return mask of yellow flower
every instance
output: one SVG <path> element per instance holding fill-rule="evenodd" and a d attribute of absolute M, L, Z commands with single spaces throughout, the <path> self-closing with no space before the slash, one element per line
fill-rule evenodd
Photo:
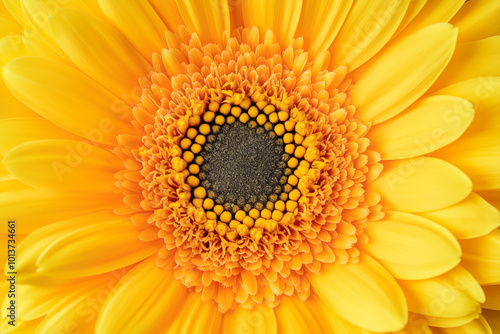
<path fill-rule="evenodd" d="M 500 168 L 500 63 L 500 1 L 483 0 L 459 1 L 367 0 L 213 0 L 209 1 L 109 0 L 4 0 L 1 7 L 0 46 L 2 110 L 0 114 L 0 183 L 2 259 L 4 275 L 1 333 L 500 333 Z"/>

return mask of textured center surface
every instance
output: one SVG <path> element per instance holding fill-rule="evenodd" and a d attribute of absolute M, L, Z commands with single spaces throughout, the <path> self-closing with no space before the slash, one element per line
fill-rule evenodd
<path fill-rule="evenodd" d="M 283 152 L 283 145 L 262 128 L 251 128 L 239 122 L 224 125 L 202 154 L 204 161 L 202 168 L 206 175 L 206 179 L 217 197 L 222 196 L 225 201 L 232 203 L 240 202 L 251 203 L 257 201 L 260 197 L 270 195 L 279 184 L 279 180 L 283 169 L 279 167 Z"/>

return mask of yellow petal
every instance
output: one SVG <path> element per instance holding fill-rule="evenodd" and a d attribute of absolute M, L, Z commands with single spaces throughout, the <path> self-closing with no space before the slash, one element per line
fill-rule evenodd
<path fill-rule="evenodd" d="M 472 184 L 468 177 L 456 167 L 440 159 L 425 157 L 414 158 L 384 163 L 384 170 L 380 177 L 369 185 L 370 190 L 378 193 L 382 196 L 382 200 L 389 209 L 412 212 L 421 212 L 437 210 L 454 204 L 466 198 L 470 193 L 472 189 Z"/>
<path fill-rule="evenodd" d="M 177 5 L 175 1 L 153 0 L 149 0 L 150 4 L 159 16 L 170 31 L 177 33 L 180 25 L 185 25 L 184 21 L 183 21 Z"/>
<path fill-rule="evenodd" d="M 30 29 L 26 30 L 22 38 L 25 46 L 31 55 L 51 59 L 64 64 L 71 65 L 70 61 L 61 49 L 57 45 L 54 41 L 48 41 L 40 34 Z"/>
<path fill-rule="evenodd" d="M 4 221 L 15 217 L 17 222 L 19 222 L 17 233 L 23 234 L 30 233 L 35 230 L 50 223 L 83 215 L 101 210 L 117 208 L 123 201 L 123 195 L 116 193 L 54 192 L 30 188 L 18 189 L 20 190 L 4 191 L 0 192 L 0 218 Z"/>
<path fill-rule="evenodd" d="M 500 212 L 480 196 L 475 193 L 471 193 L 466 199 L 452 206 L 439 210 L 422 213 L 420 215 L 437 223 L 449 230 L 454 236 L 460 239 L 464 239 L 475 238 L 487 234 L 500 225 Z"/>
<path fill-rule="evenodd" d="M 430 221 L 409 213 L 393 211 L 389 211 L 383 220 L 372 223 L 367 226 L 366 231 L 369 242 L 361 247 L 379 262 L 395 277 L 401 279 L 424 279 L 440 275 L 456 266 L 460 261 L 461 250 L 457 241 L 446 229 Z"/>
<path fill-rule="evenodd" d="M 278 333 L 289 334 L 325 333 L 334 333 L 329 326 L 329 322 L 323 314 L 315 309 L 315 304 L 310 300 L 303 302 L 296 295 L 290 298 L 286 297 L 282 298 L 280 305 L 274 309 L 276 316 L 278 327 Z"/>
<path fill-rule="evenodd" d="M 135 47 L 145 58 L 149 60 L 154 52 L 160 52 L 162 48 L 166 46 L 165 36 L 166 26 L 151 6 L 146 0 L 123 0 L 119 2 L 112 0 L 97 0 L 108 21 L 115 25 L 122 33 Z"/>
<path fill-rule="evenodd" d="M 2 68 L 9 62 L 17 57 L 25 56 L 29 55 L 29 53 L 23 44 L 22 37 L 18 35 L 13 36 L 8 36 L 0 38 L 0 68 Z"/>
<path fill-rule="evenodd" d="M 448 65 L 441 75 L 430 89 L 432 91 L 462 81 L 479 77 L 491 77 L 500 75 L 500 36 L 494 36 L 484 39 L 465 43 L 457 45 L 456 49 Z"/>
<path fill-rule="evenodd" d="M 354 85 L 351 92 L 352 102 L 357 107 L 358 117 L 376 124 L 388 119 L 398 114 L 420 97 L 432 84 L 443 70 L 450 59 L 454 50 L 457 32 L 450 24 L 441 23 L 427 27 L 408 36 L 388 50 L 378 59 L 374 63 Z"/>
<path fill-rule="evenodd" d="M 477 193 L 484 198 L 486 200 L 492 205 L 499 210 L 500 210 L 500 189 L 496 189 L 498 190 L 482 191 Z"/>
<path fill-rule="evenodd" d="M 432 96 L 418 101 L 404 112 L 390 119 L 371 128 L 369 134 L 371 143 L 374 149 L 382 155 L 382 159 L 395 159 L 408 158 L 423 155 L 436 150 L 458 139 L 466 130 L 474 118 L 474 110 L 471 103 L 464 99 L 451 96 Z"/>
<path fill-rule="evenodd" d="M 97 17 L 84 12 L 70 9 L 60 9 L 49 20 L 50 28 L 56 42 L 78 68 L 116 95 L 127 101 L 135 100 L 130 95 L 134 94 L 134 88 L 140 91 L 138 79 L 147 74 L 149 64 L 135 48 L 111 25 Z"/>
<path fill-rule="evenodd" d="M 378 332 L 383 331 L 396 331 L 401 329 L 405 326 L 408 316 L 406 302 L 403 292 L 394 279 L 382 266 L 365 253 L 361 253 L 359 263 L 355 264 L 337 265 L 336 264 L 325 266 L 322 275 L 310 275 L 309 278 L 314 289 L 322 300 L 336 313 L 346 320 L 359 327 Z"/>
<path fill-rule="evenodd" d="M 426 0 L 416 0 L 414 1 L 410 1 L 410 2 L 402 21 L 395 33 L 394 36 L 396 36 L 420 13 L 428 1 Z M 440 21 L 438 22 L 442 22 L 444 21 Z"/>
<path fill-rule="evenodd" d="M 8 11 L 12 17 L 16 19 L 23 27 L 28 27 L 29 23 L 24 13 L 22 8 L 21 1 L 19 0 L 3 0 L 3 3 Z"/>
<path fill-rule="evenodd" d="M 243 334 L 255 334 L 262 333 L 277 334 L 277 321 L 273 309 L 268 306 L 262 305 L 258 305 L 252 310 L 248 310 L 241 306 L 237 306 L 236 310 L 224 314 L 223 318 L 222 333 Z"/>
<path fill-rule="evenodd" d="M 355 2 L 330 50 L 333 57 L 333 63 L 340 65 L 348 65 L 350 71 L 355 69 L 367 61 L 377 53 L 389 40 L 393 35 L 403 19 L 410 2 L 409 0 L 399 1 L 371 0 L 363 0 Z"/>
<path fill-rule="evenodd" d="M 445 328 L 436 328 L 438 327 L 433 328 L 433 333 L 436 334 L 497 334 L 492 332 L 490 327 L 484 318 L 480 316 L 479 318 L 472 321 L 465 325 L 459 327 Z"/>
<path fill-rule="evenodd" d="M 46 189 L 51 189 L 95 191 L 116 191 L 114 174 L 123 167 L 121 161 L 114 155 L 108 151 L 84 141 L 80 141 L 57 139 L 47 139 L 27 142 L 16 147 L 8 152 L 4 157 L 3 162 L 9 171 L 21 181 L 34 187 Z"/>
<path fill-rule="evenodd" d="M 304 1 L 298 28 L 295 34 L 298 37 L 304 37 L 304 42 L 305 50 L 312 55 L 316 55 L 329 48 L 343 24 L 352 5 L 352 0 L 345 1 L 339 0 L 307 0 Z"/>
<path fill-rule="evenodd" d="M 485 129 L 484 131 L 464 136 L 455 142 L 433 153 L 434 156 L 445 159 L 459 168 L 471 179 L 475 190 L 490 190 L 500 188 L 500 170 L 498 167 L 500 164 L 500 132 L 498 128 L 493 127 L 489 129 Z"/>
<path fill-rule="evenodd" d="M 61 127 L 98 143 L 116 144 L 116 134 L 134 133 L 135 131 L 128 119 L 131 115 L 131 110 L 125 103 L 77 70 L 54 61 L 37 57 L 22 57 L 14 60 L 4 67 L 3 76 L 7 86 L 14 96 L 41 115 Z"/>
<path fill-rule="evenodd" d="M 314 293 L 310 298 L 314 304 L 313 309 L 317 312 L 323 313 L 325 317 L 328 322 L 331 329 L 334 334 L 365 334 L 365 331 L 347 321 L 338 315 L 324 302 Z"/>
<path fill-rule="evenodd" d="M 500 129 L 500 115 L 497 111 L 500 106 L 500 77 L 487 76 L 489 77 L 482 77 L 466 80 L 443 88 L 432 94 L 439 95 L 450 95 L 460 97 L 466 99 L 472 103 L 476 112 L 473 122 L 466 131 L 467 135 L 480 131 L 495 128 Z"/>
<path fill-rule="evenodd" d="M 195 334 L 218 333 L 221 327 L 222 315 L 213 303 L 202 301 L 201 294 L 197 293 L 192 293 L 187 299 L 183 307 L 181 308 L 180 313 L 168 331 L 167 334 Z"/>
<path fill-rule="evenodd" d="M 497 1 L 483 0 L 467 1 L 457 14 L 453 18 L 450 23 L 458 27 L 460 31 L 458 41 L 463 42 L 471 41 L 480 39 L 500 34 L 500 27 L 498 24 L 498 17 L 500 17 L 500 3 Z"/>
<path fill-rule="evenodd" d="M 482 307 L 486 308 L 495 310 L 500 311 L 500 285 L 493 285 L 491 286 L 483 286 L 483 289 L 486 296 L 486 300 Z"/>
<path fill-rule="evenodd" d="M 472 239 L 460 240 L 460 243 L 463 251 L 462 264 L 466 269 L 470 271 L 479 283 L 484 284 L 500 283 L 500 230 L 496 229 L 489 234 L 481 237 Z"/>
<path fill-rule="evenodd" d="M 2 322 L 0 324 L 0 332 L 4 334 L 11 334 L 24 333 L 35 333 L 37 328 L 39 324 L 43 319 L 39 319 L 31 321 L 24 321 L 18 320 L 15 322 L 15 326 L 8 324 L 9 318 L 2 318 Z"/>
<path fill-rule="evenodd" d="M 259 30 L 262 39 L 265 35 L 266 31 L 270 29 L 274 34 L 282 46 L 287 46 L 291 43 L 299 22 L 302 5 L 302 0 L 242 0 L 242 6 L 243 18 L 246 27 L 256 26 Z"/>
<path fill-rule="evenodd" d="M 459 317 L 448 318 L 444 317 L 435 317 L 437 316 L 428 317 L 428 325 L 434 327 L 442 327 L 446 328 L 453 327 L 458 327 L 466 325 L 480 316 L 479 312 L 473 312 L 471 314 Z"/>
<path fill-rule="evenodd" d="M 185 302 L 187 290 L 182 284 L 174 278 L 171 271 L 159 269 L 155 265 L 156 257 L 152 257 L 137 265 L 123 277 L 113 290 L 105 302 L 97 320 L 95 332 L 99 334 L 116 333 L 165 333 L 179 313 L 181 307 Z"/>
<path fill-rule="evenodd" d="M 474 312 L 480 311 L 480 303 L 484 301 L 484 295 L 479 284 L 468 271 L 457 265 L 457 267 L 441 276 L 423 280 L 402 280 L 398 281 L 405 294 L 408 302 L 408 306 L 410 311 L 433 317 L 433 316 L 450 318 L 466 316 Z"/>
<path fill-rule="evenodd" d="M 139 240 L 138 235 L 142 231 L 132 225 L 126 217 L 107 212 L 98 213 L 50 225 L 40 229 L 45 233 L 50 233 L 57 235 L 57 229 L 62 224 L 74 224 L 74 228 L 64 234 L 58 235 L 58 239 L 40 253 L 35 264 L 39 267 L 38 272 L 48 276 L 68 278 L 74 278 L 99 274 L 125 267 L 141 260 L 155 253 L 161 246 L 161 242 L 143 242 Z"/>
<path fill-rule="evenodd" d="M 222 34 L 225 30 L 229 32 L 231 25 L 228 3 L 227 0 L 204 1 L 188 0 L 176 0 L 179 11 L 185 24 L 190 31 L 198 33 L 203 44 L 204 43 L 220 43 L 222 40 Z"/>
<path fill-rule="evenodd" d="M 491 333 L 500 333 L 500 312 L 492 310 L 484 309 L 482 314 L 490 327 L 491 331 Z"/>
<path fill-rule="evenodd" d="M 0 154 L 4 155 L 14 147 L 29 141 L 43 139 L 51 139 L 55 138 L 60 139 L 69 139 L 76 140 L 80 139 L 78 136 L 66 131 L 43 118 L 20 117 L 14 118 L 0 119 L 0 133 L 2 133 L 2 140 L 0 143 Z"/>

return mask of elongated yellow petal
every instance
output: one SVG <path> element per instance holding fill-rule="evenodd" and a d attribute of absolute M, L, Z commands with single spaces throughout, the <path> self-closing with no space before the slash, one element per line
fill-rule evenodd
<path fill-rule="evenodd" d="M 228 4 L 227 0 L 202 1 L 202 2 L 194 0 L 176 0 L 179 11 L 185 24 L 190 31 L 198 33 L 202 42 L 207 43 L 221 42 L 222 38 L 222 34 L 225 30 L 230 31 L 231 24 Z"/>
<path fill-rule="evenodd" d="M 336 313 L 353 324 L 365 329 L 378 332 L 385 331 L 396 331 L 401 329 L 405 326 L 408 316 L 406 302 L 403 292 L 394 279 L 384 268 L 367 254 L 361 253 L 359 263 L 353 264 L 325 266 L 322 275 L 310 275 L 309 278 L 314 289 L 324 302 Z"/>
<path fill-rule="evenodd" d="M 3 0 L 3 3 L 8 11 L 16 21 L 20 23 L 25 28 L 29 26 L 29 23 L 24 13 L 22 8 L 21 1 L 19 0 Z"/>
<path fill-rule="evenodd" d="M 417 312 L 424 315 L 449 318 L 466 316 L 474 312 L 480 311 L 480 303 L 484 301 L 484 294 L 480 286 L 469 272 L 460 266 L 458 266 L 447 273 L 437 277 L 423 280 L 402 280 L 398 281 L 404 292 L 407 298 L 409 310 L 413 312 Z"/>
<path fill-rule="evenodd" d="M 420 215 L 437 223 L 449 230 L 454 236 L 460 239 L 464 239 L 475 238 L 487 234 L 500 225 L 500 212 L 493 206 L 476 193 L 471 193 L 466 199 L 450 207 L 434 211 L 422 213 Z"/>
<path fill-rule="evenodd" d="M 84 141 L 80 141 L 57 139 L 47 139 L 27 142 L 16 147 L 8 152 L 4 157 L 3 162 L 8 170 L 20 180 L 34 187 L 50 189 L 97 191 L 115 191 L 114 175 L 122 166 L 121 161 L 110 152 Z"/>
<path fill-rule="evenodd" d="M 71 133 L 66 131 L 43 118 L 23 117 L 14 118 L 0 119 L 0 133 L 2 133 L 2 140 L 0 143 L 0 154 L 4 155 L 14 147 L 29 141 L 44 139 L 51 139 L 55 138 L 60 139 L 66 139 L 77 140 L 81 138 Z"/>
<path fill-rule="evenodd" d="M 27 50 L 23 43 L 21 36 L 17 35 L 13 36 L 8 36 L 0 38 L 0 68 L 2 68 L 9 62 L 17 57 L 25 56 L 29 55 Z"/>
<path fill-rule="evenodd" d="M 412 34 L 402 40 L 389 49 L 379 58 L 373 64 L 355 84 L 351 92 L 353 104 L 357 107 L 358 116 L 364 120 L 377 124 L 398 114 L 420 97 L 432 84 L 443 70 L 450 59 L 454 50 L 457 32 L 450 24 L 440 23 L 427 27 Z"/>
<path fill-rule="evenodd" d="M 409 0 L 400 1 L 368 0 L 363 0 L 355 2 L 348 16 L 330 50 L 332 54 L 335 64 L 342 65 L 348 65 L 350 71 L 355 69 L 367 61 L 377 53 L 389 40 L 393 35 L 400 24 L 405 14 L 410 2 Z M 391 69 L 387 67 L 386 71 Z"/>
<path fill-rule="evenodd" d="M 39 319 L 31 321 L 23 321 L 17 320 L 16 322 L 16 326 L 11 326 L 13 325 L 8 324 L 9 318 L 3 318 L 1 319 L 0 328 L 0 332 L 6 334 L 29 333 L 35 333 L 38 326 L 43 319 Z"/>
<path fill-rule="evenodd" d="M 370 140 L 373 148 L 381 154 L 383 159 L 395 159 L 408 158 L 423 155 L 436 150 L 458 139 L 465 131 L 473 120 L 475 112 L 471 103 L 464 99 L 451 96 L 434 96 L 418 101 L 406 111 L 389 120 L 372 127 L 370 131 Z"/>
<path fill-rule="evenodd" d="M 500 170 L 498 167 L 500 164 L 500 133 L 498 128 L 493 127 L 489 129 L 469 135 L 465 135 L 454 143 L 432 154 L 435 156 L 442 158 L 450 162 L 462 170 L 473 181 L 474 190 L 490 190 L 500 188 Z"/>
<path fill-rule="evenodd" d="M 50 59 L 66 64 L 70 65 L 70 61 L 61 49 L 60 49 L 55 41 L 47 41 L 42 35 L 32 31 L 33 30 L 26 30 L 22 38 L 26 48 L 32 56 L 36 56 Z"/>
<path fill-rule="evenodd" d="M 22 57 L 11 62 L 3 69 L 3 76 L 7 86 L 14 96 L 41 115 L 61 127 L 98 143 L 116 144 L 116 134 L 131 133 L 135 132 L 128 119 L 131 115 L 131 110 L 125 103 L 77 70 L 54 61 L 37 57 Z"/>
<path fill-rule="evenodd" d="M 151 6 L 146 0 L 123 0 L 119 2 L 112 0 L 97 0 L 106 18 L 120 30 L 124 35 L 147 60 L 151 59 L 153 52 L 159 52 L 166 44 L 165 38 L 166 26 Z"/>
<path fill-rule="evenodd" d="M 462 265 L 473 274 L 479 283 L 483 284 L 500 283 L 500 230 L 496 229 L 489 234 L 478 238 L 462 240 L 460 242 L 463 252 Z"/>
<path fill-rule="evenodd" d="M 500 285 L 494 285 L 490 286 L 484 286 L 483 289 L 486 296 L 486 300 L 483 306 L 486 308 L 495 310 L 500 311 Z"/>
<path fill-rule="evenodd" d="M 138 81 L 139 78 L 146 75 L 150 66 L 144 57 L 132 46 L 128 40 L 113 27 L 105 21 L 93 15 L 72 9 L 63 9 L 56 12 L 49 20 L 50 28 L 56 42 L 76 66 L 89 76 L 125 101 L 133 101 L 132 94 L 138 95 L 134 90 L 141 91 Z M 135 97 L 136 103 L 139 97 Z"/>
<path fill-rule="evenodd" d="M 460 32 L 458 40 L 460 42 L 464 42 L 476 40 L 500 34 L 500 28 L 498 24 L 498 17 L 500 17 L 500 4 L 498 1 L 480 0 L 466 2 L 457 14 L 453 18 L 450 23 L 459 28 Z"/>
<path fill-rule="evenodd" d="M 460 261 L 461 250 L 458 243 L 451 233 L 444 228 L 431 221 L 409 213 L 393 211 L 389 211 L 383 220 L 368 225 L 366 232 L 370 242 L 361 247 L 386 268 L 394 277 L 402 279 L 425 279 L 442 274 L 456 266 Z"/>
<path fill-rule="evenodd" d="M 430 89 L 432 91 L 462 81 L 479 77 L 500 76 L 500 36 L 494 36 L 485 39 L 459 44 L 456 49 L 448 65 L 441 75 Z"/>
<path fill-rule="evenodd" d="M 275 310 L 278 327 L 278 333 L 288 334 L 325 333 L 334 333 L 330 327 L 328 321 L 322 312 L 318 312 L 315 308 L 315 304 L 310 300 L 303 302 L 296 296 L 289 298 L 283 298 L 279 306 Z"/>
<path fill-rule="evenodd" d="M 317 295 L 313 294 L 310 298 L 313 302 L 314 306 L 312 308 L 317 312 L 323 313 L 325 317 L 328 322 L 331 329 L 334 334 L 364 334 L 367 332 L 354 325 L 344 319 L 338 315 Z"/>
<path fill-rule="evenodd" d="M 262 39 L 268 29 L 272 30 L 282 46 L 288 46 L 291 42 L 297 28 L 300 17 L 302 5 L 302 0 L 242 0 L 242 9 L 245 26 L 249 27 L 256 26 L 259 30 Z"/>
<path fill-rule="evenodd" d="M 346 1 L 336 0 L 333 1 L 329 0 L 307 0 L 304 1 L 298 28 L 295 34 L 298 37 L 304 37 L 304 41 L 305 49 L 312 55 L 316 55 L 323 51 L 328 49 L 334 40 L 343 24 L 345 19 L 351 8 L 353 1 L 351 0 Z"/>
<path fill-rule="evenodd" d="M 428 326 L 439 327 L 449 328 L 452 327 L 458 327 L 466 325 L 472 321 L 478 318 L 480 314 L 477 311 L 470 314 L 459 317 L 445 318 L 447 317 L 435 317 L 437 316 L 428 317 Z"/>
<path fill-rule="evenodd" d="M 218 333 L 221 327 L 222 319 L 222 315 L 217 309 L 216 305 L 202 301 L 201 294 L 194 293 L 189 296 L 180 313 L 166 334 L 195 334 Z"/>
<path fill-rule="evenodd" d="M 222 333 L 245 334 L 253 334 L 264 333 L 277 334 L 277 321 L 273 309 L 267 306 L 258 305 L 252 310 L 248 310 L 239 305 L 234 311 L 223 314 Z"/>
<path fill-rule="evenodd" d="M 410 2 L 402 21 L 395 33 L 394 36 L 396 36 L 420 13 L 428 1 L 426 0 L 417 0 L 413 1 L 410 1 Z M 438 22 L 442 22 L 444 21 L 440 21 Z"/>
<path fill-rule="evenodd" d="M 149 0 L 150 4 L 159 16 L 170 31 L 177 33 L 180 25 L 184 25 L 185 24 L 180 13 L 177 5 L 175 1 L 153 0 Z"/>
<path fill-rule="evenodd" d="M 500 333 L 500 312 L 495 310 L 483 309 L 482 315 L 489 326 L 491 330 L 491 333 L 495 334 L 496 333 Z"/>
<path fill-rule="evenodd" d="M 126 217 L 107 212 L 103 212 L 71 220 L 71 224 L 76 224 L 74 229 L 61 236 L 39 255 L 35 265 L 39 267 L 38 271 L 48 276 L 75 278 L 82 276 L 89 276 L 103 273 L 124 267 L 137 262 L 157 252 L 162 242 L 143 242 L 139 240 L 138 236 L 141 231 L 130 224 Z M 51 229 L 53 234 L 57 234 L 55 226 L 51 225 L 44 228 Z M 99 257 L 99 261 L 94 260 Z"/>
<path fill-rule="evenodd" d="M 384 163 L 384 170 L 379 178 L 369 185 L 370 190 L 377 192 L 382 196 L 382 201 L 386 204 L 388 209 L 392 208 L 396 210 L 412 212 L 423 212 L 441 209 L 459 202 L 467 197 L 470 193 L 472 189 L 472 184 L 469 178 L 457 168 L 449 163 L 439 159 L 426 157 L 419 157 Z"/>
<path fill-rule="evenodd" d="M 459 327 L 445 328 L 439 328 L 437 327 L 433 328 L 433 333 L 438 334 L 497 334 L 492 331 L 490 327 L 484 318 L 480 316 L 479 319 L 472 320 L 472 321 L 464 325 Z"/>
<path fill-rule="evenodd" d="M 17 232 L 18 234 L 30 233 L 37 229 L 50 223 L 91 213 L 96 211 L 115 208 L 123 203 L 123 195 L 118 193 L 72 192 L 55 192 L 30 188 L 18 189 L 20 190 L 4 191 L 0 192 L 0 202 L 3 204 L 0 207 L 0 218 L 5 221 L 14 217 L 19 222 Z"/>
<path fill-rule="evenodd" d="M 178 314 L 185 301 L 187 290 L 182 284 L 174 278 L 171 271 L 159 269 L 155 265 L 156 257 L 151 257 L 136 266 L 122 278 L 105 302 L 97 320 L 95 332 L 99 334 L 116 333 L 153 333 L 166 332 Z"/>

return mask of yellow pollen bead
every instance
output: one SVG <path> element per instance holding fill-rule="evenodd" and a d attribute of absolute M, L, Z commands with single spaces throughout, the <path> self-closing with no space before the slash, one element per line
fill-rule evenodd
<path fill-rule="evenodd" d="M 236 220 L 231 220 L 229 224 L 229 227 L 235 229 L 240 225 L 240 222 Z"/>
<path fill-rule="evenodd" d="M 265 225 L 266 219 L 262 218 L 259 218 L 255 220 L 254 227 L 264 227 Z"/>
<path fill-rule="evenodd" d="M 185 160 L 178 157 L 174 157 L 172 160 L 172 167 L 175 171 L 179 172 L 185 169 L 187 165 L 187 163 Z"/>
<path fill-rule="evenodd" d="M 293 134 L 291 133 L 286 133 L 283 137 L 283 142 L 286 144 L 292 143 L 293 141 Z"/>
<path fill-rule="evenodd" d="M 269 200 L 266 204 L 266 209 L 267 209 L 271 211 L 274 209 L 274 203 L 270 201 Z"/>
<path fill-rule="evenodd" d="M 290 200 L 295 201 L 296 201 L 300 198 L 300 194 L 301 195 L 299 190 L 297 189 L 295 189 L 291 191 L 289 195 Z"/>
<path fill-rule="evenodd" d="M 291 186 L 296 186 L 298 183 L 298 177 L 295 175 L 290 175 L 288 178 L 288 184 L 293 185 Z"/>
<path fill-rule="evenodd" d="M 297 208 L 298 204 L 296 201 L 292 201 L 290 200 L 286 202 L 286 209 L 288 212 L 292 212 Z"/>
<path fill-rule="evenodd" d="M 250 118 L 248 114 L 246 113 L 242 113 L 239 118 L 239 121 L 244 124 L 248 122 Z"/>
<path fill-rule="evenodd" d="M 217 220 L 217 216 L 214 212 L 210 211 L 205 213 L 207 214 L 206 215 L 208 219 L 213 220 Z"/>
<path fill-rule="evenodd" d="M 206 231 L 211 232 L 213 232 L 215 229 L 217 225 L 217 224 L 216 220 L 212 220 L 214 219 L 206 221 L 204 227 Z"/>
<path fill-rule="evenodd" d="M 295 157 L 297 157 L 299 159 L 303 158 L 306 152 L 306 149 L 302 146 L 297 146 L 297 148 L 296 148 L 294 153 Z"/>
<path fill-rule="evenodd" d="M 261 212 L 261 214 L 262 218 L 269 219 L 270 219 L 272 214 L 270 210 L 266 209 L 263 209 Z"/>
<path fill-rule="evenodd" d="M 280 221 L 281 220 L 283 216 L 283 212 L 282 211 L 274 210 L 272 213 L 272 219 L 276 221 Z"/>
<path fill-rule="evenodd" d="M 228 115 L 230 113 L 231 109 L 231 105 L 229 104 L 223 104 L 222 106 L 221 104 L 219 111 L 224 115 Z"/>
<path fill-rule="evenodd" d="M 189 128 L 187 131 L 187 137 L 191 139 L 194 139 L 198 133 L 196 129 L 192 128 Z"/>
<path fill-rule="evenodd" d="M 183 159 L 188 163 L 190 163 L 192 160 L 193 162 L 194 156 L 193 152 L 189 151 L 185 151 L 183 154 Z"/>
<path fill-rule="evenodd" d="M 298 158 L 292 157 L 288 162 L 288 167 L 293 168 L 297 167 L 299 163 L 297 159 Z"/>
<path fill-rule="evenodd" d="M 300 164 L 298 165 L 300 166 L 308 169 L 309 167 L 310 169 L 310 164 L 309 162 L 305 160 L 301 160 Z"/>
<path fill-rule="evenodd" d="M 248 216 L 244 217 L 244 218 L 242 222 L 243 224 L 249 227 L 253 227 L 254 225 L 254 219 L 251 217 Z"/>
<path fill-rule="evenodd" d="M 191 187 L 195 187 L 199 186 L 200 182 L 198 178 L 192 175 L 191 175 L 187 178 L 187 182 Z"/>
<path fill-rule="evenodd" d="M 262 110 L 264 108 L 267 106 L 267 102 L 263 100 L 259 101 L 256 104 L 257 107 Z"/>
<path fill-rule="evenodd" d="M 292 132 L 294 130 L 295 126 L 295 121 L 293 121 L 289 120 L 284 123 L 285 127 L 285 128 L 288 132 Z"/>
<path fill-rule="evenodd" d="M 214 206 L 214 201 L 212 199 L 208 198 L 207 198 L 204 200 L 203 207 L 206 210 L 211 210 Z"/>
<path fill-rule="evenodd" d="M 260 212 L 256 209 L 251 209 L 249 212 L 249 216 L 254 219 L 256 219 L 260 217 Z"/>
<path fill-rule="evenodd" d="M 223 223 L 228 223 L 230 222 L 232 218 L 232 214 L 230 212 L 226 211 L 224 211 L 220 216 L 220 221 L 225 222 Z"/>
<path fill-rule="evenodd" d="M 303 136 L 297 133 L 295 133 L 294 138 L 294 142 L 298 145 L 299 145 L 303 142 L 304 138 Z"/>
<path fill-rule="evenodd" d="M 295 149 L 295 145 L 293 144 L 287 144 L 285 147 L 285 152 L 289 154 L 293 154 Z"/>
<path fill-rule="evenodd" d="M 212 122 L 215 117 L 215 113 L 210 111 L 208 111 L 203 114 L 203 120 L 207 123 L 208 123 Z"/>
<path fill-rule="evenodd" d="M 189 173 L 194 174 L 198 174 L 200 170 L 200 169 L 199 165 L 194 164 L 190 164 L 192 165 L 189 165 Z"/>
<path fill-rule="evenodd" d="M 227 225 L 223 223 L 219 223 L 216 228 L 217 233 L 222 236 L 225 236 L 228 230 L 229 229 Z"/>
<path fill-rule="evenodd" d="M 184 169 L 181 174 L 183 175 L 184 179 L 188 177 L 190 174 L 190 172 L 188 170 Z"/>
<path fill-rule="evenodd" d="M 304 159 L 309 162 L 312 162 L 318 159 L 320 155 L 320 154 L 319 150 L 314 147 L 309 147 L 306 151 L 305 156 L 304 154 Z"/>
<path fill-rule="evenodd" d="M 180 143 L 181 148 L 185 150 L 186 150 L 190 147 L 191 143 L 191 140 L 188 138 L 183 138 Z"/>
<path fill-rule="evenodd" d="M 216 205 L 213 210 L 217 215 L 221 215 L 224 210 L 223 206 L 221 205 Z"/>
<path fill-rule="evenodd" d="M 273 123 L 277 123 L 279 120 L 278 114 L 275 112 L 271 113 L 268 117 L 270 122 Z"/>
<path fill-rule="evenodd" d="M 199 128 L 200 133 L 205 134 L 203 135 L 207 135 L 209 134 L 211 129 L 209 124 L 202 124 Z"/>
<path fill-rule="evenodd" d="M 278 114 L 279 121 L 284 122 L 288 120 L 289 116 L 289 114 L 287 112 L 283 111 L 279 111 Z"/>
<path fill-rule="evenodd" d="M 251 105 L 251 99 L 247 97 L 240 103 L 240 107 L 244 109 L 248 109 Z"/>
<path fill-rule="evenodd" d="M 189 117 L 188 124 L 189 122 L 189 126 L 193 127 L 197 126 L 201 123 L 201 119 L 200 116 L 196 115 Z"/>
<path fill-rule="evenodd" d="M 286 184 L 284 187 L 284 192 L 288 193 L 292 191 L 293 189 L 293 188 L 290 184 Z"/>
<path fill-rule="evenodd" d="M 201 199 L 193 199 L 192 201 L 193 205 L 197 208 L 201 208 L 203 204 L 203 200 Z"/>
<path fill-rule="evenodd" d="M 241 108 L 236 106 L 231 108 L 231 113 L 235 118 L 238 118 L 240 116 L 241 112 Z"/>
<path fill-rule="evenodd" d="M 274 133 L 275 131 L 276 135 L 281 136 L 285 133 L 285 128 L 283 124 L 277 124 L 274 128 Z"/>
<path fill-rule="evenodd" d="M 259 113 L 259 110 L 254 106 L 252 106 L 248 111 L 248 115 L 253 118 L 257 117 Z"/>
<path fill-rule="evenodd" d="M 256 119 L 257 123 L 261 125 L 265 124 L 267 120 L 267 119 L 266 115 L 262 114 L 259 114 Z"/>
<path fill-rule="evenodd" d="M 200 134 L 201 135 L 197 135 L 195 139 L 195 142 L 200 145 L 204 145 L 206 142 L 206 137 Z"/>
<path fill-rule="evenodd" d="M 219 104 L 217 102 L 214 101 L 210 102 L 210 103 L 208 107 L 209 110 L 215 112 L 219 110 Z"/>
<path fill-rule="evenodd" d="M 200 144 L 196 143 L 192 145 L 190 150 L 195 154 L 199 154 L 197 153 L 201 152 L 202 148 Z"/>
<path fill-rule="evenodd" d="M 275 106 L 271 105 L 267 105 L 264 109 L 265 110 L 263 110 L 266 115 L 268 115 L 272 113 L 276 110 Z"/>
<path fill-rule="evenodd" d="M 233 116 L 229 116 L 228 118 L 227 116 L 226 122 L 229 124 L 233 124 L 236 120 L 237 119 Z"/>
<path fill-rule="evenodd" d="M 263 234 L 263 232 L 261 228 L 252 228 L 250 231 L 250 237 L 257 242 L 262 238 Z"/>
<path fill-rule="evenodd" d="M 204 161 L 204 160 L 201 156 L 197 156 L 195 159 L 195 163 L 199 165 L 201 165 Z"/>
<path fill-rule="evenodd" d="M 280 200 L 275 203 L 275 210 L 282 211 L 282 212 L 285 211 L 285 202 L 281 200 Z"/>
<path fill-rule="evenodd" d="M 235 219 L 241 222 L 246 216 L 246 215 L 245 211 L 241 210 L 240 210 L 238 211 L 237 211 L 235 215 Z"/>
<path fill-rule="evenodd" d="M 225 117 L 221 115 L 217 115 L 219 116 L 216 116 L 215 121 L 215 123 L 219 125 L 223 125 L 225 122 Z"/>
<path fill-rule="evenodd" d="M 236 230 L 240 236 L 246 236 L 248 235 L 250 231 L 248 227 L 247 226 L 243 224 L 239 224 L 236 228 Z"/>
<path fill-rule="evenodd" d="M 193 193 L 196 198 L 204 198 L 206 195 L 206 191 L 203 187 L 199 187 L 195 189 Z"/>

